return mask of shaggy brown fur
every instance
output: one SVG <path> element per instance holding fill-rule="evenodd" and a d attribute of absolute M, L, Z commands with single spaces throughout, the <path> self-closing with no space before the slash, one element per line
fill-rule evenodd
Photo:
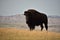
<path fill-rule="evenodd" d="M 46 15 L 43 13 L 41 13 L 33 9 L 30 9 L 26 11 L 25 10 L 24 14 L 26 17 L 26 24 L 27 22 L 28 26 L 30 29 L 31 30 L 35 29 L 36 28 L 34 27 L 40 25 L 41 29 L 42 32 L 43 28 L 43 23 L 45 26 L 46 30 L 48 30 L 48 20 L 47 15 Z"/>

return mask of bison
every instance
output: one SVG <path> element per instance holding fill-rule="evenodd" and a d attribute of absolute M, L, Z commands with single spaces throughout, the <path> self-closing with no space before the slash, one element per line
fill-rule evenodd
<path fill-rule="evenodd" d="M 40 24 L 41 30 L 42 31 L 44 27 L 43 26 L 44 23 L 45 27 L 47 32 L 48 28 L 48 19 L 46 14 L 39 12 L 36 10 L 32 9 L 28 9 L 28 10 L 24 12 L 24 14 L 26 18 L 26 23 L 30 29 L 30 30 L 34 30 L 35 28 L 35 26 L 39 26 Z"/>

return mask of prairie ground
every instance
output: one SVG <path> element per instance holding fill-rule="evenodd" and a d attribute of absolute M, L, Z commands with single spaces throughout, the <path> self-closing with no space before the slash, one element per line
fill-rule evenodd
<path fill-rule="evenodd" d="M 22 29 L 10 28 L 0 28 L 0 40 L 60 40 L 60 33 L 53 32 L 43 31 L 36 30 L 30 31 L 26 29 Z"/>

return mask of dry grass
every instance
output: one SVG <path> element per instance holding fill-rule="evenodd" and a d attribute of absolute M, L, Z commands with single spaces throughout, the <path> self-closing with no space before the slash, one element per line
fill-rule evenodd
<path fill-rule="evenodd" d="M 10 28 L 0 28 L 0 40 L 60 40 L 60 33 L 51 32 L 43 31 L 37 31 L 39 30 L 35 31 L 37 30 L 31 31 L 22 29 Z"/>

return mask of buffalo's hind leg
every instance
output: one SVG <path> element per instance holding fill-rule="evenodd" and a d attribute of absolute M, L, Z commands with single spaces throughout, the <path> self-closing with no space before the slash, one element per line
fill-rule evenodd
<path fill-rule="evenodd" d="M 45 26 L 47 32 L 48 30 L 48 24 L 45 23 Z"/>
<path fill-rule="evenodd" d="M 43 24 L 39 25 L 41 26 L 41 32 L 43 29 Z"/>

